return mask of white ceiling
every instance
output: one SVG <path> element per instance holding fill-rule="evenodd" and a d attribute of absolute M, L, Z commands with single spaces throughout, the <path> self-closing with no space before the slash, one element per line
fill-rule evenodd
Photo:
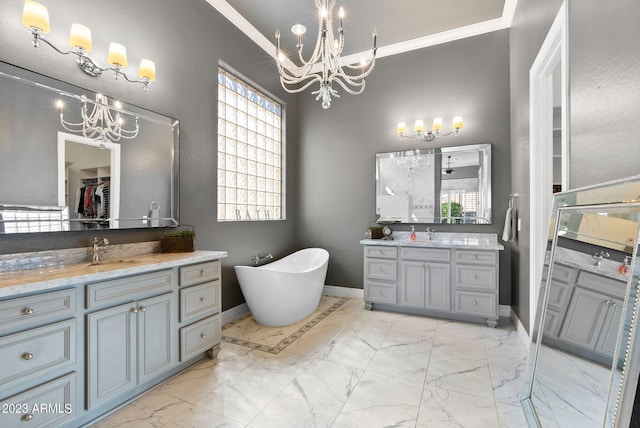
<path fill-rule="evenodd" d="M 354 62 L 369 53 L 372 45 L 372 30 L 376 27 L 378 35 L 378 58 L 510 27 L 517 0 L 337 0 L 334 12 L 342 5 L 345 10 L 345 48 L 343 58 L 346 62 Z M 317 10 L 313 0 L 206 0 L 215 8 L 252 39 L 272 57 L 275 53 L 275 31 L 278 27 L 282 33 L 282 45 L 285 50 L 295 51 L 295 36 L 289 31 L 292 25 L 299 23 L 307 26 L 307 33 L 303 41 L 305 48 L 314 48 L 317 35 Z"/>

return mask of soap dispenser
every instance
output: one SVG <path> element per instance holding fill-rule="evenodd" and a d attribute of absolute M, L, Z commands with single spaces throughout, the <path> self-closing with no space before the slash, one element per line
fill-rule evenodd
<path fill-rule="evenodd" d="M 412 224 L 411 228 L 410 239 L 412 241 L 416 241 L 416 237 L 415 228 Z"/>

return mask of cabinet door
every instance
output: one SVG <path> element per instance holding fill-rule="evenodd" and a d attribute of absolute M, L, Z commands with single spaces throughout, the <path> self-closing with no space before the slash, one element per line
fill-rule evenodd
<path fill-rule="evenodd" d="M 138 341 L 138 383 L 142 383 L 152 378 L 161 372 L 170 368 L 177 362 L 177 352 L 176 331 L 173 314 L 176 301 L 174 293 L 168 293 L 160 296 L 138 301 Z"/>
<path fill-rule="evenodd" d="M 401 282 L 400 305 L 424 308 L 425 302 L 426 267 L 424 262 L 403 261 L 401 264 L 401 273 L 402 277 Z"/>
<path fill-rule="evenodd" d="M 607 310 L 596 347 L 596 351 L 613 357 L 622 315 L 622 308 L 623 304 L 622 300 L 611 298 L 608 302 Z"/>
<path fill-rule="evenodd" d="M 425 307 L 428 308 L 440 310 L 449 311 L 451 306 L 450 275 L 450 264 L 430 263 L 426 263 L 425 266 L 427 274 L 426 276 L 425 297 Z"/>
<path fill-rule="evenodd" d="M 132 302 L 126 304 L 92 313 L 87 315 L 87 334 L 88 346 L 87 355 L 88 359 L 87 386 L 87 404 L 90 409 L 136 386 L 136 304 Z"/>
<path fill-rule="evenodd" d="M 586 289 L 576 287 L 572 296 L 560 334 L 560 339 L 579 346 L 593 350 L 595 346 L 607 309 L 609 298 L 599 293 Z"/>

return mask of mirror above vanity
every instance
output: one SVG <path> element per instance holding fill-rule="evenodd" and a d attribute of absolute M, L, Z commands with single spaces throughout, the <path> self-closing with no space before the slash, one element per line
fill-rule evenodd
<path fill-rule="evenodd" d="M 134 106 L 116 102 L 100 95 L 0 62 L 0 83 L 3 93 L 0 103 L 0 125 L 3 130 L 0 140 L 0 233 L 9 233 L 162 227 L 178 225 L 178 168 L 179 124 L 177 120 Z M 87 118 L 107 115 L 123 129 L 121 138 L 113 134 L 102 136 L 83 128 L 82 110 Z"/>
<path fill-rule="evenodd" d="M 524 391 L 523 404 L 530 426 L 545 427 L 571 426 L 590 427 L 628 427 L 640 370 L 636 324 L 640 267 L 637 257 L 640 213 L 640 179 L 635 177 L 555 195 L 551 230 L 542 283 L 539 292 L 536 320 L 532 328 L 530 353 Z"/>
<path fill-rule="evenodd" d="M 492 224 L 491 193 L 491 144 L 478 144 L 473 145 L 437 148 L 412 149 L 394 152 L 376 154 L 376 214 L 380 222 L 419 223 L 476 224 Z"/>

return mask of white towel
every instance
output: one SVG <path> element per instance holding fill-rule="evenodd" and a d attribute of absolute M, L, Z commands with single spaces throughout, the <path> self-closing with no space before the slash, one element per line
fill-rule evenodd
<path fill-rule="evenodd" d="M 512 207 L 509 207 L 506 212 L 505 222 L 502 237 L 503 241 L 508 242 L 512 242 L 515 238 L 515 224 L 514 226 L 515 218 L 515 213 Z"/>

